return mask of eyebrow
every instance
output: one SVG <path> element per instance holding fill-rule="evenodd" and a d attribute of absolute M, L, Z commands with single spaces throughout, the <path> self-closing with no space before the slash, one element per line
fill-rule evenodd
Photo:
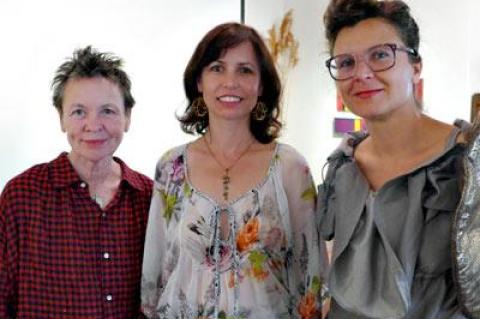
<path fill-rule="evenodd" d="M 240 63 L 236 63 L 236 65 L 247 66 L 245 65 L 250 66 L 254 66 L 256 65 L 250 62 L 238 62 Z M 223 64 L 226 64 L 226 62 L 220 58 L 218 59 L 213 61 L 210 63 L 215 63 L 215 62 Z"/>

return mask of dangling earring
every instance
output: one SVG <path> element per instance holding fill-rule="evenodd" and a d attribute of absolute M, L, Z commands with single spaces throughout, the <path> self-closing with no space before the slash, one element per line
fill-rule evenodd
<path fill-rule="evenodd" d="M 205 103 L 203 98 L 202 97 L 198 97 L 192 102 L 191 107 L 193 111 L 197 117 L 202 118 L 206 116 L 208 112 L 208 110 Z"/>
<path fill-rule="evenodd" d="M 267 114 L 267 108 L 266 104 L 260 101 L 258 101 L 256 105 L 252 111 L 252 118 L 256 121 L 262 121 L 266 118 Z"/>

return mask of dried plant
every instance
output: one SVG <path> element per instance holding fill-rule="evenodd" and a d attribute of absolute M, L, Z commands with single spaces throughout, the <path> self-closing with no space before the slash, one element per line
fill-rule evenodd
<path fill-rule="evenodd" d="M 272 56 L 275 62 L 280 69 L 288 68 L 292 68 L 296 66 L 298 62 L 298 54 L 299 42 L 295 38 L 291 30 L 293 22 L 293 10 L 289 10 L 284 16 L 278 30 L 274 24 L 271 29 L 268 30 L 269 38 L 266 40 L 271 51 Z"/>

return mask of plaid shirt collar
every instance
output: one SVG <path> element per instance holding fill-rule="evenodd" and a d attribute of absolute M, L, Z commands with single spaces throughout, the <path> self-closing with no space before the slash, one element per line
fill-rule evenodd
<path fill-rule="evenodd" d="M 69 160 L 67 152 L 63 152 L 55 159 L 49 163 L 49 171 L 55 188 L 63 188 L 75 184 L 79 184 L 83 182 Z M 138 175 L 125 164 L 121 159 L 114 157 L 114 160 L 121 166 L 122 178 L 121 183 L 126 183 L 135 189 L 142 191 L 146 191 L 146 184 L 142 183 Z"/>

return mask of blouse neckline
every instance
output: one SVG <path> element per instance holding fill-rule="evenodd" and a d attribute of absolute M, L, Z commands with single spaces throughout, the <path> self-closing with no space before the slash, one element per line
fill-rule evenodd
<path fill-rule="evenodd" d="M 192 191 L 196 193 L 210 202 L 216 207 L 230 207 L 245 197 L 249 194 L 253 192 L 257 192 L 267 182 L 271 175 L 276 161 L 275 160 L 278 154 L 280 144 L 276 143 L 270 159 L 267 171 L 262 180 L 253 187 L 248 190 L 225 203 L 220 203 L 209 194 L 200 190 L 194 186 L 189 177 L 189 172 L 188 159 L 187 152 L 188 148 L 192 142 L 186 144 L 182 151 L 182 155 L 184 159 L 185 171 L 185 182 Z"/>
<path fill-rule="evenodd" d="M 382 190 L 399 179 L 410 175 L 416 171 L 430 165 L 442 157 L 458 145 L 463 145 L 463 142 L 457 142 L 458 135 L 466 130 L 467 126 L 463 121 L 457 120 L 454 124 L 452 129 L 448 136 L 445 146 L 442 151 L 402 174 L 391 179 L 385 182 L 379 189 L 375 190 L 371 189 L 369 184 L 365 176 L 361 174 L 366 184 L 369 185 L 369 191 L 375 196 L 379 194 L 381 190 Z M 362 142 L 367 136 L 368 138 L 368 133 L 364 132 L 359 133 L 361 134 L 353 134 L 348 138 L 352 140 L 347 142 L 347 149 L 344 150 L 344 154 L 348 154 L 347 156 L 351 158 L 351 162 L 360 170 L 354 156 L 355 149 L 361 141 Z"/>

